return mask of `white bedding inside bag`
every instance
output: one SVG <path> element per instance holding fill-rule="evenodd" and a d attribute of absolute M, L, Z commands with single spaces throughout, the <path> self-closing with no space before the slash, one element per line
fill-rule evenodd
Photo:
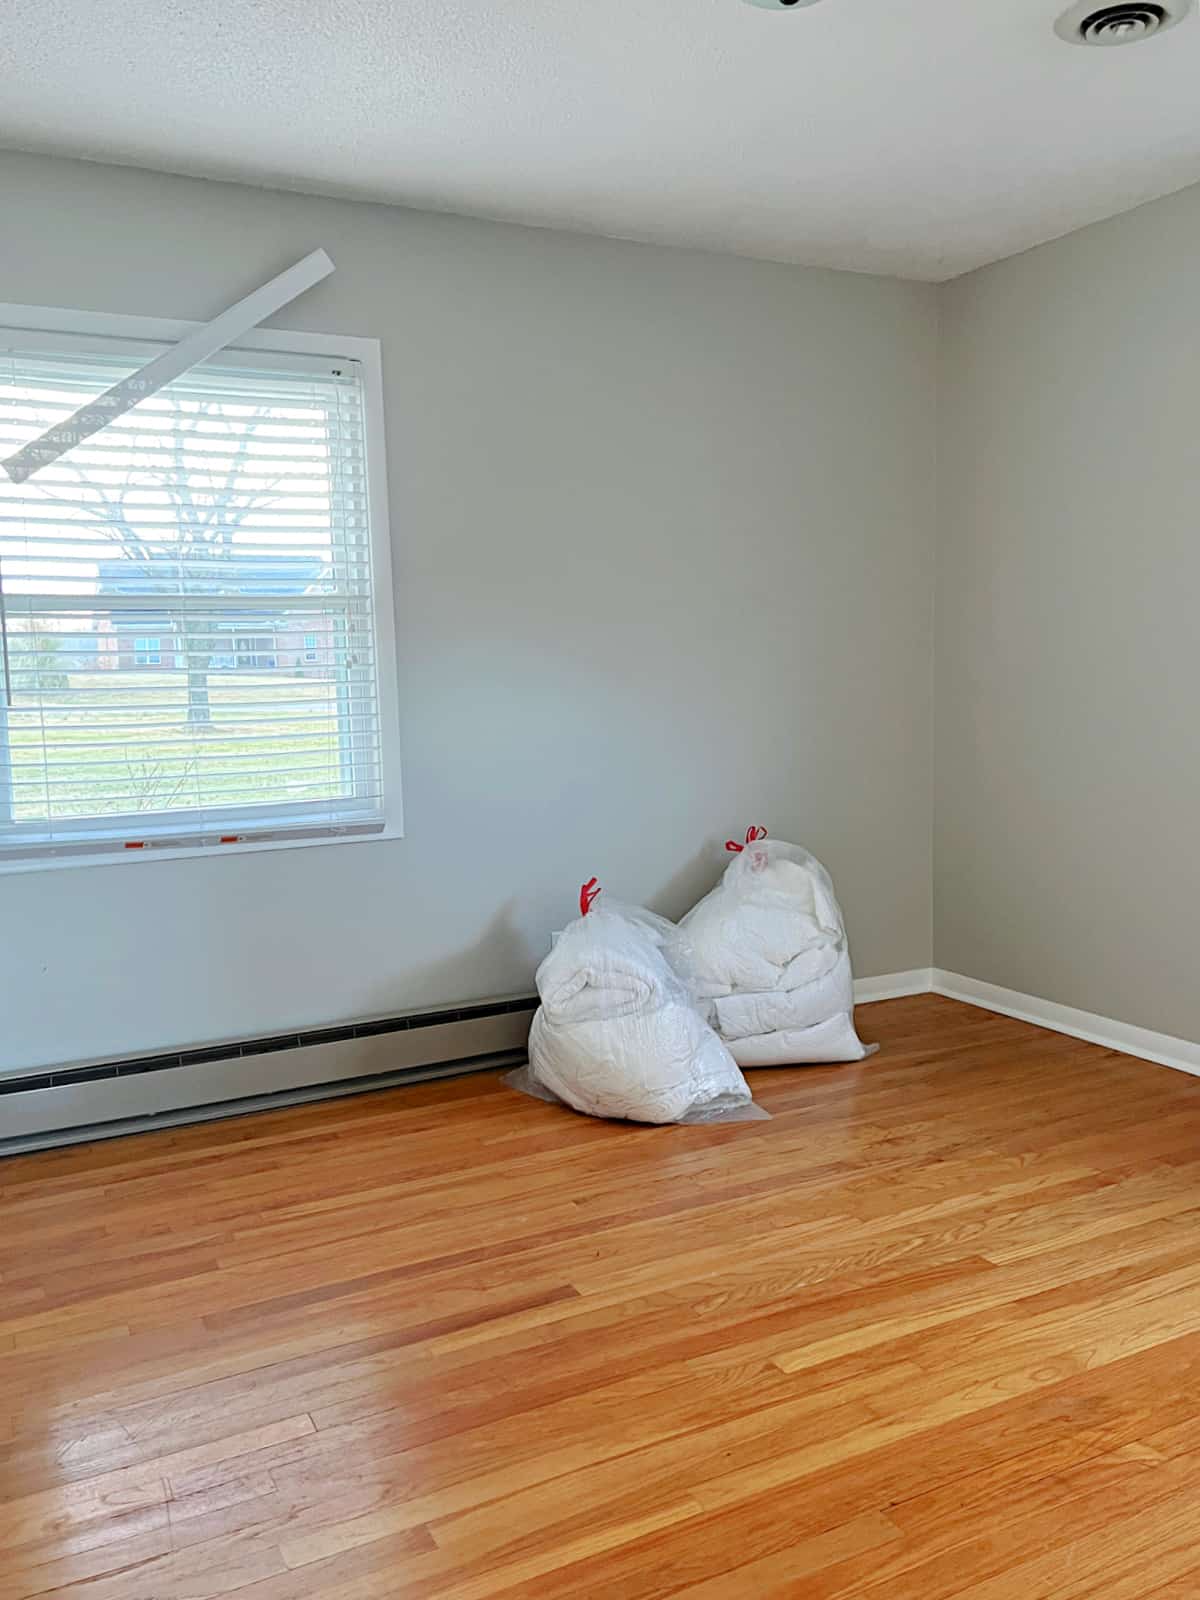
<path fill-rule="evenodd" d="M 853 1022 L 853 980 L 844 926 L 831 879 L 819 861 L 801 847 L 765 838 L 765 830 L 750 828 L 744 844 L 728 842 L 734 857 L 716 888 L 682 919 L 677 936 L 687 953 L 688 979 L 698 997 L 709 1005 L 714 1026 L 742 1067 L 860 1060 L 870 1052 L 859 1040 Z"/>
<path fill-rule="evenodd" d="M 528 1066 L 505 1080 L 527 1092 L 559 1100 L 584 1114 L 652 1123 L 746 1120 L 767 1115 L 754 1106 L 749 1089 L 727 1046 L 717 1037 L 664 953 L 665 944 L 678 951 L 677 931 L 671 923 L 640 909 L 606 904 L 589 908 L 558 937 L 535 975 L 541 1003 L 531 1026 Z"/>
<path fill-rule="evenodd" d="M 835 1015 L 853 1013 L 853 982 L 848 951 L 844 946 L 840 949 L 832 947 L 820 953 L 827 957 L 827 970 L 819 976 L 790 988 L 753 992 L 742 992 L 715 998 L 713 1003 L 717 1029 L 723 1038 L 732 1039 L 786 1029 L 792 1030 L 810 1028 Z"/>
<path fill-rule="evenodd" d="M 851 1013 L 841 1013 L 805 1029 L 784 1029 L 730 1040 L 727 1047 L 741 1068 L 751 1068 L 811 1064 L 832 1064 L 861 1060 L 877 1047 L 864 1046 L 858 1038 Z"/>

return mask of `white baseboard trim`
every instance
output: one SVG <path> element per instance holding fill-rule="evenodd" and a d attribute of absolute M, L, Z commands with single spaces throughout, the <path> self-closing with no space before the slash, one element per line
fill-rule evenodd
<path fill-rule="evenodd" d="M 934 968 L 930 975 L 933 992 L 1200 1077 L 1200 1043 L 1170 1036 L 958 974 Z"/>
<path fill-rule="evenodd" d="M 928 967 L 858 979 L 854 983 L 854 998 L 857 1005 L 930 992 L 932 985 L 932 972 Z"/>

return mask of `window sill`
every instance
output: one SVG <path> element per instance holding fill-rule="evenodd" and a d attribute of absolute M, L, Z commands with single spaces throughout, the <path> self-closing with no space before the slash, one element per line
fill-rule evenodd
<path fill-rule="evenodd" d="M 0 860 L 0 875 L 114 866 L 138 863 L 201 859 L 210 860 L 265 851 L 290 850 L 399 840 L 404 837 L 402 828 L 384 823 L 374 830 L 351 832 L 334 828 L 296 838 L 282 837 L 248 839 L 234 843 L 178 846 L 151 843 L 135 850 L 101 850 L 57 856 L 32 856 Z"/>

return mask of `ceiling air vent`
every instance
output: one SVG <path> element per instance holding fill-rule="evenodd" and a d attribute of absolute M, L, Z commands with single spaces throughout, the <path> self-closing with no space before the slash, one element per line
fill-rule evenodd
<path fill-rule="evenodd" d="M 1191 8 L 1192 0 L 1168 0 L 1167 4 L 1152 0 L 1127 0 L 1097 7 L 1092 0 L 1074 5 L 1058 19 L 1055 31 L 1067 42 L 1105 47 L 1136 43 L 1165 31 L 1180 21 Z"/>

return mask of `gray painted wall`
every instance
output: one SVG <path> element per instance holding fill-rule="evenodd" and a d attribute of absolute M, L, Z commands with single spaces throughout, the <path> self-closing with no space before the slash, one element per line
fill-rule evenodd
<path fill-rule="evenodd" d="M 844 904 L 860 975 L 922 967 L 930 961 L 931 625 L 937 297 L 933 288 L 40 158 L 0 155 L 0 300 L 200 318 L 319 243 L 336 257 L 338 273 L 278 319 L 283 326 L 378 336 L 384 347 L 401 676 L 407 839 L 209 860 L 145 861 L 0 877 L 0 1064 L 12 1067 L 181 1044 L 525 988 L 552 929 L 568 918 L 579 880 L 597 872 L 613 892 L 677 914 L 716 877 L 715 842 L 752 820 L 805 843 L 828 862 Z"/>
<path fill-rule="evenodd" d="M 940 452 L 942 509 L 937 611 L 936 962 L 941 967 L 1170 1034 L 1200 1041 L 1200 713 L 1197 701 L 1200 576 L 1200 322 L 1195 303 L 1195 272 L 1200 253 L 1200 189 L 1191 189 L 959 280 L 943 290 L 944 348 Z"/>

